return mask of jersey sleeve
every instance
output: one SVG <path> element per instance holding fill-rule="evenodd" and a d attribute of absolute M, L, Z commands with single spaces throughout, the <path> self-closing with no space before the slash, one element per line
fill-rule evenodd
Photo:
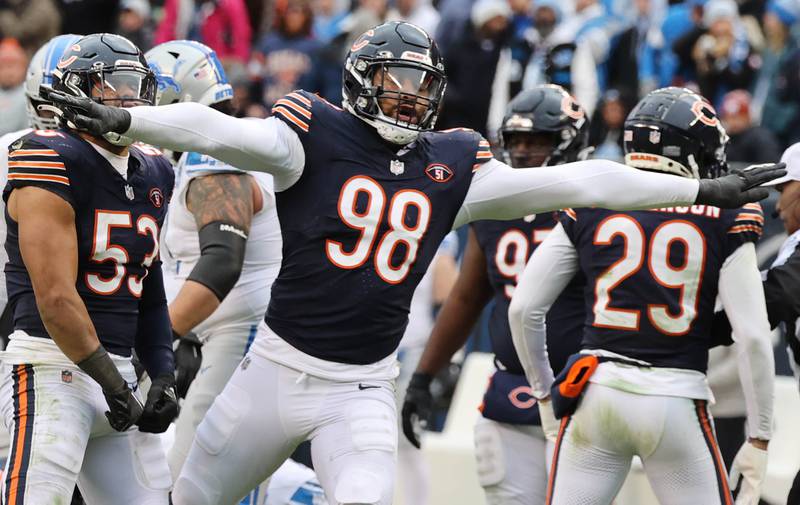
<path fill-rule="evenodd" d="M 729 253 L 735 251 L 741 245 L 748 242 L 757 242 L 760 238 L 763 232 L 764 218 L 761 206 L 757 203 L 750 203 L 733 212 L 737 213 L 736 214 L 728 231 Z"/>
<path fill-rule="evenodd" d="M 40 187 L 56 194 L 61 197 L 74 207 L 76 206 L 76 199 L 73 192 L 71 176 L 65 161 L 59 153 L 52 149 L 29 139 L 25 139 L 22 144 L 13 146 L 9 149 L 8 166 L 8 183 L 4 195 L 5 199 L 11 190 L 28 186 Z"/>
<path fill-rule="evenodd" d="M 576 211 L 570 207 L 559 212 L 559 221 L 563 228 L 567 236 L 573 244 L 576 242 L 575 236 L 578 217 Z"/>
<path fill-rule="evenodd" d="M 474 161 L 473 162 L 473 171 L 477 171 L 482 165 L 493 158 L 493 156 L 490 143 L 486 139 L 479 135 L 477 135 L 479 139 Z"/>
<path fill-rule="evenodd" d="M 297 90 L 290 93 L 277 100 L 271 110 L 272 115 L 284 122 L 299 135 L 303 135 L 308 134 L 312 119 L 312 99 L 310 94 L 304 91 Z"/>

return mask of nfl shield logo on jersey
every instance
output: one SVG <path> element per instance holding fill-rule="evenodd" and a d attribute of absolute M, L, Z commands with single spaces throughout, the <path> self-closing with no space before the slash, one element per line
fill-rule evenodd
<path fill-rule="evenodd" d="M 400 175 L 404 173 L 404 162 L 397 160 L 392 160 L 390 163 L 390 172 L 395 175 Z"/>
<path fill-rule="evenodd" d="M 135 196 L 134 195 L 133 187 L 129 185 L 125 185 L 125 191 L 126 197 L 130 200 L 134 200 Z"/>

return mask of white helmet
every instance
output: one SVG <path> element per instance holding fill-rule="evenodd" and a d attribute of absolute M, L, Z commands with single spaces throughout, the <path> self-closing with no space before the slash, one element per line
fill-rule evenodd
<path fill-rule="evenodd" d="M 156 75 L 158 83 L 156 105 L 166 105 L 178 102 L 196 102 L 209 106 L 233 98 L 233 90 L 227 79 L 222 66 L 214 50 L 198 42 L 186 40 L 173 40 L 158 45 L 147 52 L 145 57 L 150 67 Z"/>
<path fill-rule="evenodd" d="M 27 71 L 25 85 L 26 102 L 29 125 L 35 129 L 55 129 L 59 127 L 56 117 L 51 114 L 47 117 L 42 116 L 38 106 L 45 105 L 52 105 L 49 101 L 44 99 L 40 93 L 40 86 L 52 87 L 53 73 L 63 53 L 81 39 L 81 35 L 65 34 L 54 37 L 37 50 L 30 62 Z"/>

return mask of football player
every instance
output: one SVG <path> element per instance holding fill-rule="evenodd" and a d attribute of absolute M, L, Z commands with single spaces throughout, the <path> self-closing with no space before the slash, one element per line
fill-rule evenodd
<path fill-rule="evenodd" d="M 389 22 L 367 31 L 349 49 L 343 73 L 343 109 L 304 91 L 293 92 L 276 102 L 267 120 L 235 119 L 198 104 L 184 103 L 160 107 L 116 108 L 60 93 L 50 95 L 68 122 L 93 133 L 114 132 L 176 150 L 202 152 L 242 169 L 264 171 L 273 174 L 283 241 L 283 259 L 266 315 L 249 352 L 200 425 L 186 463 L 176 483 L 172 499 L 177 505 L 231 504 L 275 470 L 299 443 L 310 438 L 315 469 L 330 501 L 337 504 L 390 504 L 393 490 L 397 433 L 393 381 L 397 373 L 395 350 L 406 326 L 409 300 L 444 236 L 454 227 L 479 219 L 508 219 L 569 206 L 637 207 L 705 203 L 735 206 L 764 196 L 765 190 L 752 187 L 785 173 L 779 166 L 750 170 L 708 182 L 642 172 L 608 161 L 579 162 L 570 167 L 517 170 L 493 158 L 487 141 L 471 130 L 432 131 L 445 88 L 444 65 L 435 42 L 421 29 L 406 22 Z"/>
<path fill-rule="evenodd" d="M 490 382 L 481 407 L 482 416 L 475 427 L 476 456 L 479 478 L 489 505 L 544 504 L 547 478 L 545 438 L 539 424 L 538 409 L 513 346 L 508 323 L 508 304 L 529 256 L 558 222 L 555 213 L 547 212 L 511 221 L 479 221 L 471 223 L 460 276 L 438 319 L 408 390 L 402 412 L 404 432 L 411 443 L 419 448 L 419 440 L 415 428 L 415 419 L 427 419 L 432 401 L 430 386 L 432 379 L 466 341 L 472 328 L 490 299 L 495 301 L 489 321 L 489 331 L 497 369 Z M 583 111 L 560 86 L 543 85 L 522 92 L 511 101 L 499 132 L 503 156 L 510 166 L 518 168 L 558 165 L 575 161 L 586 152 L 588 137 L 588 122 Z M 548 312 L 548 340 L 555 351 L 550 354 L 552 368 L 560 371 L 569 355 L 579 350 L 584 314 L 582 284 L 577 278 Z"/>
<path fill-rule="evenodd" d="M 769 325 L 754 246 L 762 231 L 763 217 L 759 204 L 747 204 L 737 209 L 725 210 L 710 205 L 670 206 L 644 211 L 622 212 L 597 208 L 571 210 L 533 254 L 519 282 L 508 311 L 515 346 L 540 405 L 551 407 L 560 421 L 549 480 L 547 504 L 610 504 L 623 484 L 634 455 L 639 456 L 660 504 L 732 504 L 727 474 L 716 443 L 707 404 L 712 398 L 705 376 L 717 295 L 728 313 L 740 350 L 738 356 L 748 414 L 748 439 L 737 457 L 751 463 L 742 468 L 746 481 L 762 481 L 766 468 L 767 444 L 771 434 L 774 367 Z M 680 175 L 688 179 L 712 179 L 726 172 L 725 150 L 728 138 L 713 109 L 704 98 L 684 88 L 665 88 L 652 92 L 639 102 L 625 122 L 624 144 L 626 164 L 639 169 Z M 578 270 L 586 277 L 586 318 L 581 352 L 573 356 L 555 381 L 545 346 L 545 313 Z M 546 433 L 553 435 L 556 421 L 541 408 Z M 736 503 L 757 504 L 758 493 Z"/>
<path fill-rule="evenodd" d="M 158 238 L 175 178 L 169 162 L 153 149 L 130 146 L 131 140 L 116 134 L 100 136 L 64 129 L 33 130 L 10 146 L 8 182 L 5 189 L 8 261 L 5 267 L 14 327 L 0 372 L 0 403 L 12 440 L 3 489 L 4 504 L 68 503 L 77 484 L 87 504 L 128 503 L 166 505 L 171 482 L 166 459 L 156 433 L 164 431 L 177 413 L 171 336 L 158 251 Z M 138 48 L 126 39 L 109 33 L 83 37 L 68 47 L 53 71 L 53 89 L 122 107 L 154 103 L 157 82 Z M 140 398 L 131 357 L 134 348 L 153 381 L 143 406 Z"/>
<path fill-rule="evenodd" d="M 163 233 L 162 254 L 172 330 L 179 342 L 176 353 L 178 395 L 186 398 L 176 424 L 175 442 L 167 455 L 173 478 L 177 477 L 186 458 L 197 427 L 213 401 L 220 393 L 247 350 L 266 311 L 271 286 L 278 272 L 281 256 L 281 239 L 271 175 L 265 173 L 245 172 L 203 154 L 188 152 L 181 155 L 176 167 L 176 188 Z M 233 92 L 215 52 L 203 44 L 185 40 L 174 40 L 158 45 L 144 55 L 159 81 L 159 105 L 192 101 L 230 113 Z M 202 357 L 202 370 L 196 377 Z"/>

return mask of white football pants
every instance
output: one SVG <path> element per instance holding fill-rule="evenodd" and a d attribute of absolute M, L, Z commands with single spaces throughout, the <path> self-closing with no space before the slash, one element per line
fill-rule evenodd
<path fill-rule="evenodd" d="M 590 382 L 575 414 L 562 420 L 560 433 L 555 446 L 552 468 L 550 475 L 548 505 L 607 505 L 612 503 L 627 476 L 634 454 L 640 457 L 649 481 L 661 505 L 729 505 L 733 503 L 727 480 L 727 474 L 718 449 L 713 429 L 713 422 L 704 401 L 678 397 L 635 394 Z"/>
<path fill-rule="evenodd" d="M 317 475 L 331 505 L 391 505 L 397 450 L 397 419 L 393 381 L 339 382 L 314 377 L 278 364 L 251 352 L 244 359 L 199 426 L 187 459 L 175 485 L 172 497 L 174 505 L 234 505 L 253 488 L 276 470 L 302 441 L 311 440 L 312 457 Z"/>
<path fill-rule="evenodd" d="M 173 480 L 176 480 L 186 459 L 198 426 L 206 414 L 214 400 L 222 391 L 238 365 L 242 361 L 248 346 L 255 336 L 257 325 L 257 324 L 234 324 L 219 328 L 212 328 L 200 336 L 204 342 L 202 349 L 203 356 L 201 368 L 191 385 L 181 406 L 181 411 L 176 421 L 175 441 L 168 453 L 168 461 Z"/>
<path fill-rule="evenodd" d="M 99 385 L 75 365 L 4 364 L 0 368 L 0 406 L 5 424 L 11 437 L 11 445 L 3 488 L 3 503 L 10 505 L 70 504 L 76 482 L 87 505 L 167 505 L 171 481 L 165 455 L 157 435 L 139 432 L 136 427 L 122 433 L 112 430 L 104 414 L 109 409 Z M 119 367 L 123 378 L 130 384 L 137 382 L 133 366 L 129 362 Z"/>

